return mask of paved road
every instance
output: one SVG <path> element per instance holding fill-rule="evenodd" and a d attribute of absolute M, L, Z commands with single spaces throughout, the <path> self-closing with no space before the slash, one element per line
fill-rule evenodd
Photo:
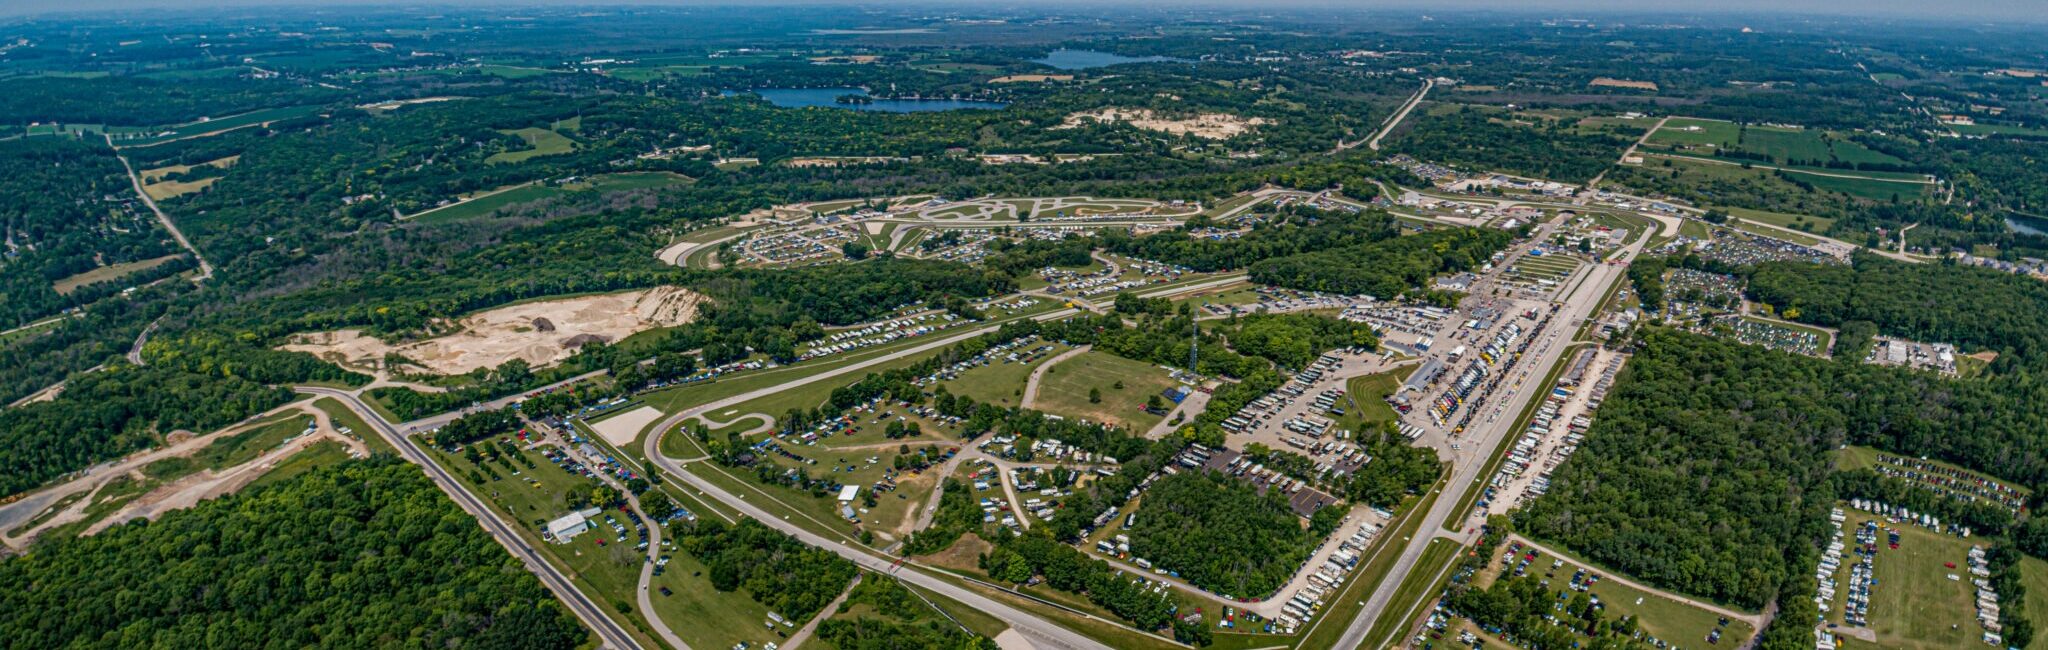
<path fill-rule="evenodd" d="M 134 189 L 138 196 L 151 211 L 179 245 L 189 251 L 196 259 L 202 272 L 194 281 L 205 281 L 213 276 L 213 267 L 144 190 L 143 184 L 126 157 L 117 155 L 117 159 L 122 163 Z M 111 135 L 106 135 L 106 142 L 111 149 L 114 145 L 111 140 Z"/>
<path fill-rule="evenodd" d="M 484 411 L 501 409 L 515 402 L 522 401 L 532 394 L 541 393 L 607 374 L 609 370 L 600 370 L 582 374 L 537 388 L 452 411 L 395 425 L 395 429 L 407 435 L 439 428 L 467 414 Z M 360 394 L 365 389 L 359 389 L 353 394 Z"/>
<path fill-rule="evenodd" d="M 1657 123 L 1651 127 L 1625 150 L 1618 159 L 1616 164 L 1625 164 L 1628 159 L 1659 130 L 1664 127 L 1670 118 L 1668 116 L 1659 119 Z M 1597 189 L 1608 170 L 1604 169 L 1586 184 L 1586 189 Z"/>
<path fill-rule="evenodd" d="M 400 451 L 401 457 L 422 467 L 430 479 L 461 507 L 479 520 L 484 529 L 518 558 L 590 629 L 596 632 L 603 647 L 618 650 L 638 650 L 642 646 L 568 579 L 531 547 L 493 510 L 474 495 L 459 481 L 429 459 L 413 440 L 384 419 L 352 392 L 320 387 L 297 387 L 298 392 L 340 400 Z"/>
<path fill-rule="evenodd" d="M 1433 80 L 1425 79 L 1423 87 L 1402 106 L 1397 113 L 1392 116 L 1383 127 L 1379 130 L 1365 143 L 1369 149 L 1380 150 L 1380 141 L 1394 128 L 1405 119 L 1408 115 L 1424 98 L 1434 85 Z"/>
<path fill-rule="evenodd" d="M 1465 453 L 1454 453 L 1452 476 L 1443 494 L 1425 514 L 1419 529 L 1400 554 L 1394 567 L 1374 589 L 1364 608 L 1349 624 L 1337 647 L 1361 648 L 1373 623 L 1388 615 L 1399 615 L 1413 603 L 1392 603 L 1396 591 L 1418 563 L 1432 538 L 1454 517 L 1461 515 L 1462 496 L 1469 490 L 1483 489 L 1485 466 L 1519 418 L 1506 416 L 1474 425 L 1461 443 Z M 1531 381 L 1537 383 L 1562 356 L 1578 326 L 1594 312 L 1609 286 L 1623 277 L 1626 266 L 1593 264 L 1584 279 L 1577 284 L 1549 328 L 1532 334 L 1536 343 L 1554 335 L 1558 337 L 1528 365 Z M 1531 399 L 1548 391 L 1547 386 L 1525 383 L 1502 403 L 1503 413 L 1518 416 Z M 1651 233 L 1645 233 L 1629 246 L 1625 259 L 1631 259 L 1647 242 Z M 1454 538 L 1468 544 L 1475 535 L 1462 532 Z M 1469 408 L 1482 409 L 1490 405 L 1474 405 Z"/>
<path fill-rule="evenodd" d="M 1055 365 L 1073 357 L 1086 353 L 1092 349 L 1092 345 L 1083 345 L 1064 352 L 1046 361 L 1033 370 L 1027 381 L 1020 403 L 1023 408 L 1034 408 L 1042 379 Z"/>

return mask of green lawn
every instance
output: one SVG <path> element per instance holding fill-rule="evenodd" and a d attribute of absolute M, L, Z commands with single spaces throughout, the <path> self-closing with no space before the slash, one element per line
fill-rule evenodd
<path fill-rule="evenodd" d="M 1737 207 L 1721 208 L 1731 215 L 1745 220 L 1798 230 L 1812 232 L 1826 232 L 1835 220 L 1830 218 L 1775 212 Z"/>
<path fill-rule="evenodd" d="M 2022 581 L 2027 593 L 2024 610 L 2025 616 L 2030 622 L 2039 621 L 2048 621 L 2048 597 L 2042 597 L 2048 594 L 2048 562 L 2032 557 L 2023 557 L 2020 566 Z M 2033 642 L 2028 646 L 2029 650 L 2039 650 L 2048 649 L 2048 635 L 2037 634 Z"/>
<path fill-rule="evenodd" d="M 768 608 L 757 602 L 744 589 L 720 593 L 712 585 L 703 564 L 679 549 L 669 554 L 671 558 L 662 575 L 652 578 L 650 597 L 656 614 L 675 632 L 694 648 L 732 648 L 743 641 L 755 648 L 770 642 L 782 642 L 785 637 L 769 631 L 765 625 Z M 671 593 L 665 596 L 658 590 L 667 587 Z"/>
<path fill-rule="evenodd" d="M 553 130 L 535 127 L 513 130 L 501 130 L 500 133 L 516 136 L 524 140 L 529 148 L 524 150 L 500 152 L 486 158 L 485 162 L 489 164 L 514 163 L 520 162 L 536 157 L 572 152 L 577 143 L 569 138 Z"/>
<path fill-rule="evenodd" d="M 1346 382 L 1346 396 L 1349 406 L 1345 415 L 1336 418 L 1339 427 L 1358 432 L 1373 431 L 1384 424 L 1398 420 L 1398 413 L 1385 401 L 1419 365 L 1412 364 L 1394 370 L 1352 378 Z"/>
<path fill-rule="evenodd" d="M 1885 531 L 1879 530 L 1879 548 L 1874 562 L 1877 584 L 1873 590 L 1868 619 L 1879 647 L 1905 649 L 1965 648 L 1978 646 L 1982 631 L 1975 619 L 1974 590 L 1967 568 L 1967 553 L 1973 542 L 1908 525 L 1893 525 L 1901 535 L 1900 549 L 1889 549 L 1885 544 Z M 1848 516 L 1842 527 L 1849 543 L 1863 522 L 1874 520 L 1884 526 L 1884 520 L 1871 514 L 1844 508 Z M 1845 590 L 1850 569 L 1859 558 L 1846 554 L 1835 580 Z M 1842 621 L 1841 600 L 1844 592 L 1826 618 L 1833 623 Z M 1944 563 L 1955 563 L 1958 569 L 1948 569 Z M 1962 579 L 1948 580 L 1950 573 Z"/>
<path fill-rule="evenodd" d="M 1687 118 L 1672 118 L 1648 140 L 1648 144 L 1685 145 L 1715 144 L 1719 146 L 1734 142 L 1740 132 L 1740 128 L 1734 123 L 1721 121 Z"/>
<path fill-rule="evenodd" d="M 990 360 L 989 365 L 970 369 L 960 374 L 958 378 L 942 383 L 952 393 L 974 399 L 978 402 L 993 404 L 1004 407 L 1016 406 L 1020 403 L 1022 392 L 1030 374 L 1037 368 L 1072 348 L 1062 344 L 1051 344 L 1053 348 L 1031 358 L 1029 362 L 1020 361 L 1011 362 L 999 357 Z M 1018 351 L 1027 351 L 1046 344 L 1033 344 Z"/>
<path fill-rule="evenodd" d="M 1148 396 L 1159 395 L 1177 384 L 1164 369 L 1149 363 L 1127 359 L 1104 352 L 1091 351 L 1068 359 L 1054 366 L 1043 376 L 1039 387 L 1037 409 L 1057 415 L 1125 427 L 1133 431 L 1144 432 L 1163 418 L 1143 411 Z M 1100 402 L 1089 401 L 1091 390 L 1099 392 Z M 1116 389 L 1118 381 L 1124 387 Z"/>
<path fill-rule="evenodd" d="M 532 469 L 513 459 L 509 467 L 503 462 L 485 461 L 500 477 L 494 480 L 466 459 L 431 447 L 425 449 L 432 460 L 445 468 L 475 494 L 506 515 L 527 543 L 545 556 L 585 590 L 589 596 L 641 637 L 643 644 L 653 645 L 639 611 L 634 607 L 639 568 L 646 556 L 632 547 L 635 539 L 629 528 L 624 545 L 617 542 L 615 533 L 604 524 L 575 538 L 570 544 L 544 542 L 538 534 L 545 522 L 570 512 L 567 494 L 573 491 L 587 491 L 598 485 L 598 481 L 568 473 L 529 449 L 518 453 L 534 462 Z M 486 476 L 482 486 L 469 481 L 473 469 Z M 620 616 L 614 606 L 624 603 L 634 613 Z M 628 521 L 616 509 L 607 512 L 623 524 Z M 688 627 L 677 625 L 679 635 Z"/>

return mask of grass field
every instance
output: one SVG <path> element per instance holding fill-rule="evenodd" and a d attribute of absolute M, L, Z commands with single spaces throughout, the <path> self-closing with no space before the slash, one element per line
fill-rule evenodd
<path fill-rule="evenodd" d="M 1902 164 L 1900 159 L 1871 149 L 1848 139 L 1844 135 L 1821 130 L 1758 126 L 1743 127 L 1735 123 L 1675 117 L 1649 139 L 1651 145 L 1679 146 L 1741 151 L 1766 155 L 1781 164 L 1788 164 L 1792 161 L 1819 161 L 1836 160 L 1850 164 L 1867 163 Z"/>
<path fill-rule="evenodd" d="M 644 562 L 644 553 L 633 549 L 634 536 L 627 534 L 625 544 L 618 543 L 612 529 L 601 524 L 564 545 L 543 541 L 538 534 L 545 522 L 569 512 L 567 494 L 573 491 L 586 491 L 598 485 L 597 481 L 569 473 L 540 456 L 537 451 L 523 450 L 518 454 L 534 462 L 532 469 L 515 460 L 510 465 L 486 461 L 500 478 L 491 479 L 469 460 L 429 447 L 426 451 L 430 458 L 448 470 L 470 490 L 504 514 L 528 544 L 548 558 L 612 615 L 622 609 L 634 613 L 614 616 L 648 643 L 645 624 L 633 604 L 639 568 Z M 472 470 L 486 475 L 482 486 L 468 481 Z M 606 513 L 623 523 L 627 521 L 616 509 Z M 688 626 L 677 626 L 680 635 Z"/>
<path fill-rule="evenodd" d="M 1052 344 L 1052 348 L 1038 355 L 1027 362 L 1009 362 L 999 358 L 991 359 L 990 365 L 974 368 L 960 374 L 958 378 L 942 383 L 953 394 L 974 398 L 978 402 L 1010 407 L 1019 405 L 1024 387 L 1032 371 L 1072 348 L 1066 345 Z M 1033 345 L 1024 349 L 1029 350 L 1039 346 Z"/>
<path fill-rule="evenodd" d="M 609 192 L 659 188 L 691 183 L 694 179 L 668 172 L 630 172 L 597 176 L 580 182 L 556 186 L 534 183 L 504 187 L 478 194 L 467 200 L 414 213 L 406 218 L 422 223 L 433 224 L 455 223 L 487 217 L 500 209 L 562 195 L 569 192 L 584 191 Z"/>
<path fill-rule="evenodd" d="M 1815 246 L 1821 243 L 1820 239 L 1793 231 L 1781 228 L 1772 228 L 1759 225 L 1746 219 L 1736 218 L 1728 221 L 1725 225 L 1735 230 L 1783 240 L 1807 246 Z"/>
<path fill-rule="evenodd" d="M 1144 432 L 1163 418 L 1142 411 L 1148 396 L 1160 394 L 1176 385 L 1165 370 L 1148 363 L 1126 359 L 1104 352 L 1091 351 L 1068 359 L 1053 367 L 1042 377 L 1038 393 L 1038 408 L 1051 414 L 1126 427 L 1133 431 Z M 1100 403 L 1091 403 L 1089 397 L 1091 389 L 1099 392 Z M 1123 383 L 1121 389 L 1115 387 L 1118 382 Z"/>
<path fill-rule="evenodd" d="M 80 288 L 102 282 L 113 281 L 163 265 L 181 257 L 183 253 L 176 253 L 156 258 L 116 264 L 101 267 L 70 276 L 56 281 L 52 287 L 59 295 L 67 295 Z"/>
<path fill-rule="evenodd" d="M 1887 548 L 1883 530 L 1879 532 L 1879 548 L 1874 563 L 1877 584 L 1873 587 L 1868 618 L 1879 647 L 1907 649 L 1961 648 L 1978 646 L 1981 629 L 1975 620 L 1974 589 L 1966 569 L 1969 541 L 1908 525 L 1893 525 L 1901 536 L 1900 549 Z M 1868 521 L 1886 522 L 1875 515 L 1846 508 L 1845 543 L 1852 542 L 1855 531 Z M 1835 580 L 1846 589 L 1850 567 L 1859 560 L 1853 555 L 1846 555 Z M 1824 614 L 1830 622 L 1842 622 L 1842 608 L 1838 597 L 1837 606 Z M 1944 563 L 1955 563 L 1959 569 L 1948 569 Z M 1948 580 L 1950 573 L 1960 576 L 1960 580 Z"/>
<path fill-rule="evenodd" d="M 2020 566 L 2022 581 L 2027 593 L 2024 611 L 2025 617 L 2030 621 L 2048 621 L 2048 597 L 2042 597 L 2048 594 L 2048 562 L 2032 557 L 2023 557 Z M 2028 650 L 2041 650 L 2048 649 L 2048 635 L 2037 634 L 2033 642 L 2028 646 Z"/>
<path fill-rule="evenodd" d="M 1960 135 L 2013 135 L 2039 137 L 2048 137 L 2048 128 L 2036 128 L 2013 125 L 1983 124 L 1952 125 L 1948 127 Z M 2044 644 L 2037 643 L 2036 647 Z"/>
<path fill-rule="evenodd" d="M 1412 364 L 1389 371 L 1352 378 L 1346 382 L 1346 396 L 1350 404 L 1346 414 L 1335 419 L 1339 426 L 1356 432 L 1372 431 L 1387 423 L 1395 422 L 1399 415 L 1385 399 L 1399 389 L 1403 381 L 1414 372 L 1418 365 Z"/>
<path fill-rule="evenodd" d="M 278 462 L 275 466 L 253 481 L 243 489 L 250 489 L 286 480 L 317 468 L 342 462 L 350 458 L 349 448 L 334 440 L 322 440 Z"/>
<path fill-rule="evenodd" d="M 530 148 L 524 150 L 500 152 L 484 159 L 487 164 L 517 163 L 536 157 L 566 153 L 574 150 L 576 142 L 556 131 L 544 128 L 530 127 L 516 130 L 501 130 L 500 133 L 521 138 Z"/>
<path fill-rule="evenodd" d="M 301 106 L 260 110 L 229 116 L 171 126 L 114 134 L 113 140 L 116 145 L 122 147 L 141 147 L 177 140 L 216 134 L 283 120 L 301 118 L 317 114 L 321 106 Z"/>
<path fill-rule="evenodd" d="M 1811 232 L 1825 232 L 1834 223 L 1834 219 L 1822 217 L 1793 214 L 1734 207 L 1722 208 L 1731 215 L 1746 220 L 1792 229 Z"/>

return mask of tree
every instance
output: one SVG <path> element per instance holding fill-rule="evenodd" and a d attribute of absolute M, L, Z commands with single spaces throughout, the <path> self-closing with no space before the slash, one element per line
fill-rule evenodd
<path fill-rule="evenodd" d="M 1091 387 L 1088 394 L 1088 399 L 1089 403 L 1094 404 L 1101 402 L 1101 392 L 1099 388 Z"/>

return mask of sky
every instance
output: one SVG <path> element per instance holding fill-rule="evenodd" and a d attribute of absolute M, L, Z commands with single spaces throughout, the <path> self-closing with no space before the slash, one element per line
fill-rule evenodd
<path fill-rule="evenodd" d="M 1527 13 L 1537 12 L 1735 14 L 1789 14 L 1935 18 L 1946 20 L 2048 23 L 2048 0 L 1952 0 L 1945 2 L 1918 0 L 1527 0 L 1286 0 L 1172 0 L 1140 3 L 1133 0 L 1036 0 L 1027 4 L 1034 6 L 1081 6 L 1101 4 L 1215 6 L 1283 10 L 1287 5 L 1451 12 L 1507 9 Z M 886 0 L 582 0 L 567 3 L 544 0 L 433 0 L 427 3 L 400 3 L 389 0 L 0 0 L 0 15 L 22 15 L 166 8 L 197 9 L 214 7 L 289 6 L 341 7 L 351 5 L 441 4 L 458 6 L 662 4 L 777 5 L 816 3 L 851 5 L 941 5 L 939 1 L 894 2 Z M 982 4 L 962 2 L 963 7 Z"/>

